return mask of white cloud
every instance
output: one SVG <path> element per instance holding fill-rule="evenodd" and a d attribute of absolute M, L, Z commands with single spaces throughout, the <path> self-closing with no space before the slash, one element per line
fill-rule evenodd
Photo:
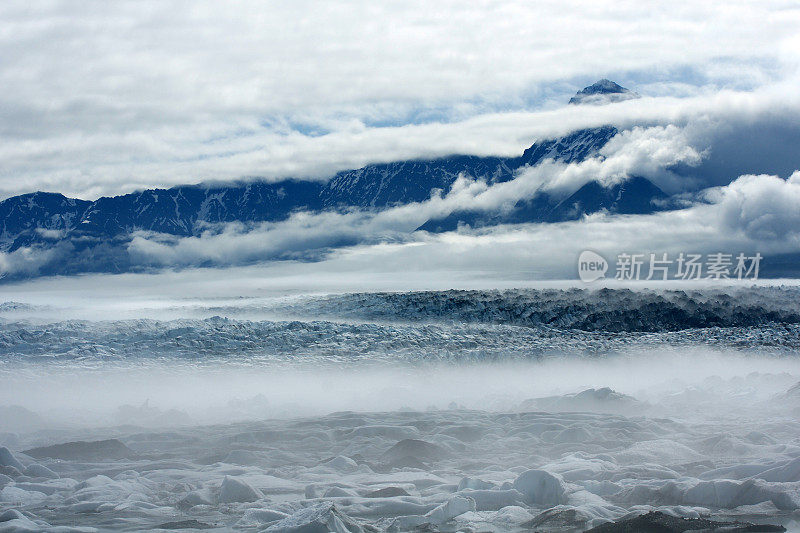
<path fill-rule="evenodd" d="M 720 221 L 723 227 L 743 232 L 745 236 L 755 242 L 768 243 L 779 241 L 789 241 L 800 249 L 800 172 L 795 172 L 786 181 L 775 176 L 759 175 L 742 176 L 729 186 L 710 191 L 709 197 L 718 204 L 720 211 Z"/>
<path fill-rule="evenodd" d="M 38 248 L 22 247 L 11 253 L 0 252 L 0 277 L 11 274 L 36 276 L 43 266 L 63 257 L 63 249 L 60 247 L 45 249 Z"/>
<path fill-rule="evenodd" d="M 796 32 L 800 11 L 792 1 L 729 2 L 723 7 L 693 2 L 496 2 L 378 3 L 361 0 L 324 4 L 313 2 L 161 2 L 151 1 L 34 3 L 9 0 L 0 4 L 3 31 L 0 37 L 0 196 L 40 189 L 56 190 L 86 197 L 130 191 L 136 188 L 248 176 L 322 176 L 369 162 L 458 152 L 516 154 L 538 136 L 600 121 L 662 116 L 735 105 L 778 106 L 793 90 L 798 60 Z M 579 87 L 602 76 L 613 76 L 640 92 L 662 97 L 612 109 L 522 112 L 529 108 L 551 109 Z M 757 92 L 752 104 L 747 94 L 717 93 L 720 88 L 759 89 L 773 90 L 773 97 Z M 421 126 L 377 128 L 375 124 L 401 124 L 410 121 L 436 122 Z M 676 95 L 694 101 L 678 104 L 670 99 Z"/>
<path fill-rule="evenodd" d="M 427 202 L 391 209 L 376 215 L 364 213 L 301 215 L 282 223 L 263 225 L 245 233 L 236 225 L 221 233 L 157 243 L 143 233 L 132 242 L 130 250 L 138 263 L 182 267 L 206 264 L 224 266 L 253 261 L 289 257 L 304 250 L 325 249 L 349 242 L 358 244 L 336 250 L 320 263 L 319 270 L 325 271 L 329 262 L 355 263 L 365 271 L 381 271 L 388 265 L 399 271 L 485 270 L 497 278 L 529 271 L 532 279 L 573 278 L 574 261 L 583 249 L 592 249 L 613 257 L 618 253 L 741 252 L 759 251 L 768 255 L 800 252 L 800 221 L 797 207 L 800 203 L 800 172 L 786 180 L 773 176 L 743 176 L 729 185 L 708 192 L 710 204 L 699 204 L 687 209 L 649 215 L 627 216 L 593 215 L 576 222 L 495 227 L 437 235 L 424 233 L 404 234 L 440 211 L 444 202 L 457 202 L 462 207 L 479 204 L 491 190 L 480 184 L 465 185 L 457 198 L 435 198 Z"/>
<path fill-rule="evenodd" d="M 615 137 L 598 156 L 579 163 L 566 164 L 549 160 L 520 172 L 514 180 L 493 185 L 462 175 L 447 195 L 433 195 L 429 200 L 396 207 L 376 213 L 353 210 L 346 212 L 296 213 L 286 221 L 249 225 L 238 223 L 210 227 L 203 235 L 187 238 L 144 232 L 135 233 L 128 249 L 102 252 L 120 255 L 134 267 L 160 267 L 228 266 L 279 259 L 309 259 L 375 261 L 374 267 L 385 261 L 403 268 L 436 270 L 480 267 L 500 273 L 534 267 L 536 277 L 552 278 L 569 274 L 573 259 L 586 247 L 612 255 L 621 252 L 660 252 L 729 250 L 786 253 L 800 252 L 800 171 L 785 179 L 770 175 L 745 175 L 724 186 L 705 190 L 706 203 L 679 211 L 632 217 L 597 214 L 577 222 L 498 227 L 440 235 L 411 232 L 431 218 L 439 218 L 457 210 L 500 211 L 542 189 L 554 194 L 568 194 L 592 179 L 614 184 L 631 176 L 644 176 L 668 190 L 681 190 L 683 177 L 667 169 L 679 164 L 696 166 L 714 150 L 714 146 L 702 149 L 707 136 L 719 130 L 719 121 L 705 117 L 675 125 L 631 128 Z M 25 248 L 0 256 L 0 272 L 34 274 L 38 268 L 73 253 L 65 242 L 47 253 Z M 96 261 L 103 257 L 96 255 L 85 260 Z"/>

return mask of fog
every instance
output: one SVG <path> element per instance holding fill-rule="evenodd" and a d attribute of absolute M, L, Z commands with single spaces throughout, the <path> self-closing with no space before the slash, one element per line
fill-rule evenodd
<path fill-rule="evenodd" d="M 454 407 L 495 411 L 516 411 L 525 400 L 608 387 L 648 404 L 646 413 L 659 416 L 700 417 L 695 402 L 703 401 L 702 416 L 732 418 L 777 409 L 773 402 L 800 380 L 800 362 L 797 358 L 714 351 L 700 348 L 666 349 L 644 353 L 632 352 L 601 357 L 580 357 L 569 354 L 555 354 L 542 360 L 522 362 L 497 362 L 397 364 L 334 365 L 314 358 L 304 363 L 301 356 L 281 367 L 237 361 L 163 361 L 156 357 L 152 360 L 108 363 L 102 366 L 92 362 L 56 366 L 41 362 L 4 368 L 0 405 L 24 407 L 40 416 L 32 428 L 136 424 L 147 426 L 189 425 L 330 414 L 339 411 L 376 411 L 446 409 Z M 11 421 L 3 421 L 6 430 L 13 429 Z M 794 406 L 779 403 L 789 413 Z M 680 397 L 692 391 L 691 399 Z"/>

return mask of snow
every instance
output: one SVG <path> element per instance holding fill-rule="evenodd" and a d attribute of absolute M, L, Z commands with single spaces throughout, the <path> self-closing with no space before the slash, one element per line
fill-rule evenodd
<path fill-rule="evenodd" d="M 31 464 L 25 469 L 24 474 L 27 476 L 34 478 L 58 478 L 59 475 L 48 468 L 38 464 Z"/>
<path fill-rule="evenodd" d="M 0 509 L 24 510 L 26 518 L 64 526 L 79 515 L 86 527 L 98 527 L 111 516 L 142 529 L 186 519 L 227 528 L 267 527 L 271 531 L 298 531 L 305 527 L 350 531 L 373 527 L 402 531 L 415 526 L 458 523 L 460 527 L 490 527 L 502 532 L 529 522 L 542 531 L 563 523 L 588 527 L 638 511 L 659 508 L 684 516 L 725 512 L 739 516 L 769 518 L 800 509 L 800 481 L 796 480 L 798 424 L 778 412 L 767 417 L 680 421 L 593 413 L 500 412 L 454 409 L 425 411 L 347 412 L 324 415 L 155 430 L 113 427 L 91 429 L 98 439 L 114 436 L 136 453 L 133 457 L 87 462 L 82 459 L 38 459 L 59 478 L 8 477 L 0 491 Z M 719 455 L 707 441 L 725 430 L 743 436 L 755 431 L 769 437 L 751 445 L 747 456 Z M 444 430 L 459 427 L 482 427 L 481 438 L 469 435 L 459 448 L 433 444 Z M 77 428 L 51 433 L 20 434 L 17 448 L 25 448 L 30 441 L 56 443 L 72 434 L 84 436 L 87 430 Z M 559 431 L 535 429 L 558 426 L 585 429 L 593 438 L 586 442 L 562 442 Z M 390 466 L 384 461 L 396 454 L 417 453 L 422 466 Z M 415 426 L 419 440 L 400 441 L 392 428 Z M 360 427 L 370 428 L 356 439 L 349 436 Z M 21 462 L 10 449 L 4 460 Z M 329 438 L 309 439 L 319 433 Z"/>
<path fill-rule="evenodd" d="M 339 512 L 333 503 L 321 503 L 314 506 L 300 510 L 269 527 L 264 531 L 272 533 L 359 533 L 363 531 L 361 527 L 345 515 Z"/>
<path fill-rule="evenodd" d="M 724 517 L 787 525 L 800 513 L 800 400 L 794 388 L 800 379 L 796 288 L 743 290 L 743 300 L 734 304 L 713 291 L 681 294 L 502 291 L 313 295 L 254 302 L 205 302 L 189 311 L 172 301 L 181 318 L 115 317 L 99 320 L 52 319 L 52 309 L 15 307 L 0 318 L 0 531 L 117 530 L 150 530 L 169 523 L 229 530 L 284 532 L 458 530 L 503 532 L 584 530 L 606 522 L 653 511 L 684 518 Z M 641 311 L 662 304 L 669 309 L 702 308 L 719 319 L 719 328 L 693 327 L 690 320 L 653 311 L 610 332 L 600 314 L 627 306 Z M 747 326 L 735 307 L 752 312 Z M 557 325 L 542 324 L 551 313 Z"/>
<path fill-rule="evenodd" d="M 14 468 L 20 472 L 25 471 L 25 466 L 21 465 L 23 464 L 17 460 L 9 449 L 5 447 L 0 447 L 0 466 L 9 467 Z"/>
<path fill-rule="evenodd" d="M 324 463 L 323 464 L 336 471 L 344 473 L 351 472 L 358 470 L 358 465 L 355 461 L 348 457 L 342 456 L 338 456 Z"/>
<path fill-rule="evenodd" d="M 436 524 L 440 524 L 448 521 L 466 512 L 476 510 L 476 506 L 475 501 L 468 497 L 462 496 L 454 496 L 445 503 L 428 512 L 425 516 L 427 523 Z"/>
<path fill-rule="evenodd" d="M 259 526 L 264 524 L 268 524 L 280 521 L 288 517 L 289 515 L 282 512 L 269 509 L 250 509 L 245 511 L 241 519 L 237 522 L 237 526 L 245 527 L 252 526 Z"/>
<path fill-rule="evenodd" d="M 219 503 L 251 502 L 259 500 L 263 495 L 257 490 L 244 481 L 230 476 L 226 476 L 221 484 L 218 499 Z"/>
<path fill-rule="evenodd" d="M 506 507 L 523 505 L 525 502 L 525 496 L 517 490 L 513 489 L 508 490 L 486 489 L 466 489 L 458 491 L 460 495 L 475 501 L 475 510 L 482 511 L 495 511 Z"/>
<path fill-rule="evenodd" d="M 513 483 L 514 488 L 522 494 L 531 503 L 541 505 L 553 506 L 564 502 L 566 492 L 566 488 L 563 480 L 559 475 L 550 473 L 543 470 L 532 469 L 524 472 L 517 477 Z"/>

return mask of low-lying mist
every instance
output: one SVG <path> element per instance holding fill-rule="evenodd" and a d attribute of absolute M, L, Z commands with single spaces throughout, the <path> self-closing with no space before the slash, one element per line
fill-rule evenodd
<path fill-rule="evenodd" d="M 686 350 L 667 348 L 656 351 L 589 357 L 562 355 L 535 361 L 377 365 L 363 364 L 335 367 L 321 363 L 292 362 L 285 367 L 249 365 L 204 365 L 189 361 L 116 362 L 112 364 L 22 365 L 6 369 L 0 400 L 6 432 L 60 427 L 125 425 L 164 426 L 219 423 L 240 420 L 324 415 L 339 411 L 438 410 L 460 408 L 495 411 L 544 410 L 589 411 L 679 417 L 740 417 L 771 412 L 788 412 L 800 405 L 800 398 L 786 397 L 787 390 L 800 380 L 800 359 L 694 348 Z M 577 399 L 569 395 L 595 389 Z M 34 414 L 27 414 L 9 406 L 18 406 Z M 609 396 L 602 388 L 618 393 Z"/>

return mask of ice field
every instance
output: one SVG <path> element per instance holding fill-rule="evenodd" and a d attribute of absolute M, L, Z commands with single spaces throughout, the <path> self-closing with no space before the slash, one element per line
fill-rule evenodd
<path fill-rule="evenodd" d="M 657 510 L 661 520 L 688 519 L 665 531 L 712 529 L 704 519 L 729 523 L 727 531 L 778 531 L 741 524 L 770 524 L 800 531 L 800 287 L 766 282 L 759 286 L 596 288 L 551 284 L 520 289 L 422 290 L 354 292 L 349 286 L 328 292 L 305 286 L 292 291 L 203 283 L 194 293 L 181 283 L 142 287 L 135 276 L 106 287 L 104 277 L 6 286 L 0 313 L 0 531 L 232 530 L 281 532 L 432 531 L 584 531 Z"/>

